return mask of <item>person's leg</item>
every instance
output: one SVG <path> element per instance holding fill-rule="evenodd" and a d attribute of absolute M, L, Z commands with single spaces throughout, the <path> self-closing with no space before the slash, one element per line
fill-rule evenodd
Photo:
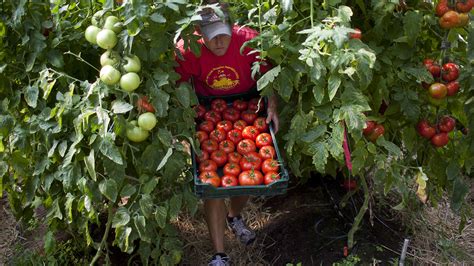
<path fill-rule="evenodd" d="M 240 215 L 242 213 L 241 212 L 248 202 L 249 196 L 240 196 L 236 197 L 232 197 L 230 200 L 230 206 L 228 214 L 228 217 L 235 217 Z"/>
<path fill-rule="evenodd" d="M 225 229 L 226 209 L 224 199 L 205 199 L 204 202 L 204 207 L 206 220 L 212 243 L 217 254 L 218 253 L 224 253 L 224 237 Z"/>
<path fill-rule="evenodd" d="M 234 233 L 241 243 L 248 245 L 254 241 L 256 236 L 255 232 L 247 226 L 245 222 L 241 216 L 241 212 L 248 202 L 249 196 L 241 196 L 237 197 L 232 197 L 230 201 L 230 205 L 229 212 L 227 216 L 227 222 L 230 228 Z"/>

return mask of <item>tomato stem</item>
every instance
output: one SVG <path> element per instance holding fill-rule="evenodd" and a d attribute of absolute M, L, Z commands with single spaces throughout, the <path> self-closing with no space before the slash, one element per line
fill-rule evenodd
<path fill-rule="evenodd" d="M 103 236 L 100 244 L 95 255 L 90 264 L 91 266 L 95 265 L 95 264 L 100 257 L 102 253 L 102 250 L 104 247 L 108 238 L 108 237 L 112 223 L 113 215 L 113 211 L 114 205 L 110 201 L 108 208 L 108 214 L 106 227 L 105 232 Z"/>
<path fill-rule="evenodd" d="M 364 175 L 360 175 L 360 182 L 363 188 L 364 194 L 364 201 L 356 217 L 355 217 L 353 225 L 348 234 L 348 249 L 352 249 L 354 245 L 354 235 L 356 231 L 357 231 L 362 220 L 368 208 L 369 200 L 369 195 L 368 186 Z"/>

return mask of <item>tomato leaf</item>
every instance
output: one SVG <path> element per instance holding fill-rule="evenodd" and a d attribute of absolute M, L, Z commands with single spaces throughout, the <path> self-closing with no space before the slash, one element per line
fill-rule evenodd
<path fill-rule="evenodd" d="M 112 202 L 115 202 L 116 199 L 118 194 L 118 187 L 116 181 L 113 179 L 104 179 L 99 185 L 99 189 L 102 194 L 108 199 Z"/>
<path fill-rule="evenodd" d="M 170 146 L 167 151 L 165 155 L 161 160 L 161 161 L 156 170 L 157 171 L 161 170 L 161 168 L 163 168 L 167 162 L 169 158 L 172 154 L 173 153 L 173 149 Z"/>
<path fill-rule="evenodd" d="M 341 79 L 339 75 L 335 74 L 331 74 L 329 78 L 328 84 L 328 88 L 329 100 L 332 101 L 336 94 L 341 84 Z"/>
<path fill-rule="evenodd" d="M 140 208 L 142 212 L 145 217 L 149 218 L 153 210 L 153 201 L 150 195 L 148 194 L 143 194 L 139 202 Z"/>
<path fill-rule="evenodd" d="M 282 10 L 284 14 L 286 14 L 292 11 L 293 9 L 293 0 L 280 0 Z"/>
<path fill-rule="evenodd" d="M 120 196 L 121 197 L 129 197 L 136 193 L 137 190 L 134 185 L 128 184 L 127 184 L 121 189 Z"/>
<path fill-rule="evenodd" d="M 176 194 L 172 196 L 172 197 L 169 201 L 169 213 L 170 219 L 172 219 L 176 218 L 180 211 L 182 203 L 182 195 L 180 194 Z"/>
<path fill-rule="evenodd" d="M 269 84 L 274 81 L 274 80 L 279 74 L 281 70 L 281 68 L 279 65 L 275 67 L 268 71 L 258 79 L 257 83 L 257 87 L 258 91 L 260 91 L 264 89 Z"/>
<path fill-rule="evenodd" d="M 150 16 L 150 18 L 151 20 L 157 23 L 164 23 L 166 22 L 166 18 L 161 14 L 156 12 L 154 13 Z"/>
<path fill-rule="evenodd" d="M 464 202 L 466 197 L 469 192 L 469 187 L 461 178 L 458 178 L 454 181 L 454 185 L 452 191 L 451 202 L 451 206 L 452 210 L 456 212 L 456 213 L 459 212 Z"/>
<path fill-rule="evenodd" d="M 24 93 L 25 100 L 30 107 L 35 108 L 36 108 L 39 92 L 38 87 L 36 86 L 28 86 L 27 85 L 26 90 Z"/>
<path fill-rule="evenodd" d="M 133 105 L 130 104 L 120 100 L 117 100 L 112 103 L 112 111 L 117 114 L 124 113 L 125 113 L 133 109 Z"/>
<path fill-rule="evenodd" d="M 130 220 L 130 215 L 128 209 L 124 207 L 119 207 L 115 213 L 113 218 L 112 221 L 112 228 L 115 228 L 122 227 L 128 224 Z"/>
<path fill-rule="evenodd" d="M 117 164 L 122 165 L 123 163 L 122 156 L 116 145 L 107 137 L 102 139 L 100 146 L 100 150 L 102 154 Z"/>
<path fill-rule="evenodd" d="M 95 155 L 94 150 L 91 150 L 88 156 L 84 157 L 84 160 L 87 171 L 92 179 L 93 181 L 97 181 L 96 173 L 95 168 Z"/>
<path fill-rule="evenodd" d="M 144 241 L 150 243 L 151 241 L 150 235 L 147 231 L 147 225 L 145 217 L 141 215 L 137 215 L 133 217 L 134 223 L 134 224 L 138 232 L 139 238 Z"/>
<path fill-rule="evenodd" d="M 324 142 L 315 142 L 309 146 L 309 152 L 313 153 L 312 160 L 313 164 L 318 172 L 323 173 L 325 172 L 325 166 L 327 162 L 327 159 L 329 155 Z"/>
<path fill-rule="evenodd" d="M 399 157 L 402 155 L 402 152 L 398 146 L 391 142 L 386 140 L 383 138 L 378 138 L 376 143 L 384 147 L 388 152 L 394 156 Z"/>
<path fill-rule="evenodd" d="M 411 11 L 406 12 L 404 17 L 403 20 L 403 26 L 406 37 L 407 35 L 408 44 L 413 45 L 416 41 L 421 31 L 423 16 L 423 15 L 418 12 L 409 10 Z"/>
<path fill-rule="evenodd" d="M 164 228 L 166 224 L 167 218 L 167 207 L 161 206 L 157 206 L 155 209 L 155 219 L 157 223 L 160 228 Z"/>
<path fill-rule="evenodd" d="M 133 246 L 130 246 L 132 240 L 130 238 L 131 233 L 133 228 L 129 227 L 120 226 L 116 228 L 115 233 L 115 238 L 114 243 L 118 244 L 117 245 L 122 251 L 131 253 L 133 249 Z"/>
<path fill-rule="evenodd" d="M 181 104 L 182 106 L 186 108 L 190 106 L 190 96 L 191 92 L 190 91 L 191 87 L 190 87 L 189 83 L 182 83 L 176 88 L 175 93 L 175 94 L 178 100 Z"/>

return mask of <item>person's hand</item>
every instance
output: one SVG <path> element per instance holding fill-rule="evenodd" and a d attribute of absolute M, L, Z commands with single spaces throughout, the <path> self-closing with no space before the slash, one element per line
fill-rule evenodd
<path fill-rule="evenodd" d="M 269 97 L 267 110 L 267 114 L 266 123 L 268 124 L 273 121 L 274 127 L 274 131 L 275 135 L 278 131 L 279 127 L 279 120 L 277 110 L 277 99 L 275 95 L 273 95 Z"/>

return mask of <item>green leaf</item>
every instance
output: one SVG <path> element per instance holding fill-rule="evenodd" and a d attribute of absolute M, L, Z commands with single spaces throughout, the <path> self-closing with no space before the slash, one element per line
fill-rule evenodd
<path fill-rule="evenodd" d="M 52 231 L 49 231 L 45 234 L 44 239 L 44 246 L 45 252 L 50 253 L 52 253 L 56 245 L 56 243 L 54 235 Z"/>
<path fill-rule="evenodd" d="M 112 202 L 115 202 L 116 199 L 118 194 L 118 187 L 116 181 L 113 179 L 105 179 L 107 180 L 103 180 L 99 185 L 99 188 L 100 192 Z"/>
<path fill-rule="evenodd" d="M 274 81 L 274 80 L 278 75 L 280 73 L 281 69 L 280 65 L 278 65 L 265 73 L 257 82 L 257 87 L 258 91 L 260 91 L 264 89 L 269 84 Z"/>
<path fill-rule="evenodd" d="M 464 182 L 463 182 L 461 178 L 459 178 L 455 180 L 452 192 L 451 201 L 451 207 L 457 214 L 461 208 L 464 203 L 465 205 L 465 199 L 467 195 L 469 192 L 469 186 Z"/>
<path fill-rule="evenodd" d="M 327 162 L 327 159 L 329 155 L 324 142 L 317 142 L 310 145 L 309 150 L 313 155 L 312 160 L 312 162 L 316 170 L 321 173 L 325 173 L 325 166 Z"/>
<path fill-rule="evenodd" d="M 145 217 L 149 218 L 152 213 L 154 206 L 153 201 L 150 195 L 148 194 L 143 194 L 139 202 L 140 208 Z"/>
<path fill-rule="evenodd" d="M 411 11 L 406 12 L 404 17 L 403 20 L 404 25 L 403 26 L 405 34 L 406 35 L 408 39 L 408 43 L 412 46 L 413 46 L 420 33 L 422 25 L 423 15 L 417 11 L 413 11 L 409 10 Z"/>
<path fill-rule="evenodd" d="M 25 100 L 28 105 L 33 108 L 36 108 L 37 104 L 38 97 L 39 93 L 39 90 L 37 86 L 27 86 L 24 95 Z"/>
<path fill-rule="evenodd" d="M 130 220 L 130 215 L 128 209 L 124 207 L 119 207 L 114 215 L 113 219 L 112 220 L 112 228 L 115 228 L 122 227 L 128 224 Z"/>
<path fill-rule="evenodd" d="M 280 5 L 282 10 L 284 14 L 286 14 L 292 11 L 293 9 L 293 0 L 280 0 Z"/>
<path fill-rule="evenodd" d="M 123 226 L 116 228 L 115 232 L 116 234 L 115 239 L 114 241 L 121 250 L 125 252 L 130 253 L 133 251 L 133 247 L 130 246 L 130 235 L 132 231 L 132 227 L 121 227 Z"/>
<path fill-rule="evenodd" d="M 117 146 L 108 138 L 103 138 L 100 145 L 100 150 L 102 154 L 114 162 L 119 165 L 122 165 L 123 163 L 121 154 Z"/>
<path fill-rule="evenodd" d="M 168 112 L 169 105 L 168 104 L 169 98 L 170 100 L 170 95 L 161 89 L 151 90 L 152 99 L 152 103 L 156 110 L 156 115 L 159 117 L 166 117 Z"/>
<path fill-rule="evenodd" d="M 165 165 L 172 154 L 173 153 L 173 149 L 171 148 L 172 147 L 168 148 L 167 152 L 163 158 L 162 158 L 160 163 L 157 168 L 156 171 L 158 171 L 165 166 Z"/>
<path fill-rule="evenodd" d="M 153 177 L 143 186 L 142 192 L 145 194 L 150 194 L 155 188 L 158 183 L 158 179 L 159 178 Z"/>
<path fill-rule="evenodd" d="M 162 15 L 158 13 L 153 13 L 150 17 L 151 20 L 157 23 L 164 23 L 166 22 L 166 18 Z"/>
<path fill-rule="evenodd" d="M 146 220 L 144 216 L 138 215 L 134 217 L 134 224 L 137 229 L 140 240 L 142 240 L 149 243 L 151 242 L 150 234 L 147 232 L 146 225 Z"/>
<path fill-rule="evenodd" d="M 379 138 L 376 143 L 382 146 L 391 154 L 397 157 L 399 157 L 402 155 L 402 151 L 401 150 L 398 146 L 391 142 L 386 140 L 383 138 Z"/>
<path fill-rule="evenodd" d="M 136 190 L 135 186 L 134 186 L 130 184 L 126 184 L 122 189 L 120 193 L 120 196 L 123 197 L 129 197 L 136 193 L 137 190 Z"/>
<path fill-rule="evenodd" d="M 181 83 L 177 89 L 176 87 L 175 93 L 178 100 L 181 104 L 182 106 L 187 108 L 188 107 L 190 106 L 190 91 L 191 87 L 190 87 L 189 83 Z"/>
<path fill-rule="evenodd" d="M 448 165 L 446 169 L 446 175 L 450 181 L 456 180 L 460 178 L 461 176 L 461 170 L 457 163 L 455 161 L 451 161 Z"/>
<path fill-rule="evenodd" d="M 328 85 L 329 100 L 332 101 L 336 94 L 341 84 L 341 80 L 339 75 L 335 74 L 331 74 L 329 78 Z"/>
<path fill-rule="evenodd" d="M 173 196 L 169 201 L 169 211 L 170 219 L 172 219 L 176 218 L 180 211 L 182 203 L 182 195 L 180 194 L 175 194 L 177 195 L 173 195 Z"/>
<path fill-rule="evenodd" d="M 126 102 L 119 100 L 117 100 L 112 103 L 112 111 L 117 114 L 125 113 L 133 109 L 133 106 L 130 104 Z"/>
<path fill-rule="evenodd" d="M 89 174 L 93 181 L 97 181 L 96 173 L 95 168 L 95 155 L 94 150 L 91 150 L 88 156 L 84 157 L 84 160 L 86 168 Z"/>
<path fill-rule="evenodd" d="M 155 219 L 157 223 L 160 228 L 164 228 L 166 224 L 167 220 L 167 208 L 163 206 L 157 206 L 155 210 L 156 210 L 155 215 Z"/>
<path fill-rule="evenodd" d="M 327 147 L 331 155 L 336 159 L 340 161 L 342 160 L 343 150 L 343 149 L 344 127 L 340 123 L 336 123 L 338 124 L 331 125 L 332 131 L 331 136 L 327 141 Z"/>
<path fill-rule="evenodd" d="M 317 125 L 316 127 L 312 128 L 311 128 L 305 133 L 301 136 L 300 140 L 306 143 L 310 143 L 314 142 L 317 138 L 321 137 L 326 131 L 327 129 L 326 125 Z"/>

